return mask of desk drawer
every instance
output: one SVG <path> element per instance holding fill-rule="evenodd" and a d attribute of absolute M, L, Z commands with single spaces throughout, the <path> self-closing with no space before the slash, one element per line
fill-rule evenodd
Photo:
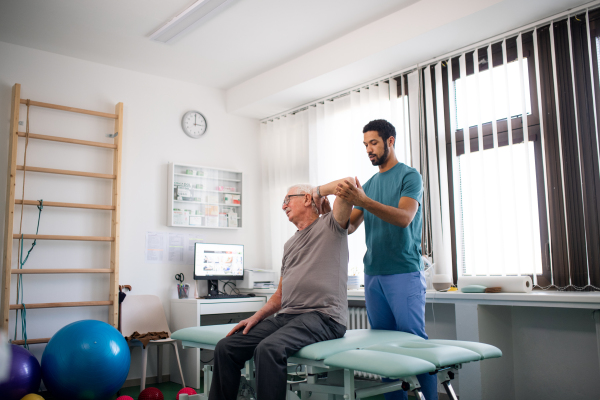
<path fill-rule="evenodd" d="M 262 308 L 265 303 L 264 299 L 263 301 L 256 301 L 250 302 L 246 301 L 242 302 L 219 302 L 212 304 L 208 304 L 204 303 L 200 304 L 200 315 L 219 314 L 232 313 L 251 312 L 255 312 Z"/>

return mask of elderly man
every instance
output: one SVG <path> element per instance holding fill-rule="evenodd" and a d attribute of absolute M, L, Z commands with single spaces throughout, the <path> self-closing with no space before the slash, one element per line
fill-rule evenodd
<path fill-rule="evenodd" d="M 246 361 L 254 356 L 256 371 L 257 398 L 261 400 L 280 400 L 286 398 L 287 359 L 303 347 L 316 342 L 344 337 L 346 329 L 347 310 L 348 228 L 352 205 L 342 198 L 336 198 L 332 211 L 326 198 L 315 204 L 311 194 L 313 188 L 309 185 L 297 185 L 290 188 L 283 201 L 282 208 L 288 218 L 299 230 L 285 243 L 279 285 L 277 290 L 265 305 L 251 317 L 238 323 L 229 334 L 216 345 L 213 378 L 209 396 L 210 400 L 234 400 L 237 396 L 240 379 L 240 371 Z M 320 209 L 324 215 L 319 216 Z"/>

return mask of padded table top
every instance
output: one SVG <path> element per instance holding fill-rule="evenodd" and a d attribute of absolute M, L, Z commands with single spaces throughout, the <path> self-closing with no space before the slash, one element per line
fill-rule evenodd
<path fill-rule="evenodd" d="M 367 347 L 366 350 L 372 350 L 382 352 L 391 353 L 414 357 L 427 361 L 433 364 L 438 368 L 475 361 L 479 361 L 482 357 L 478 353 L 461 347 L 449 346 L 431 343 L 428 341 L 410 341 L 408 342 L 391 342 Z"/>
<path fill-rule="evenodd" d="M 426 340 L 418 336 L 403 332 L 383 330 L 364 329 L 348 330 L 343 338 L 314 343 L 301 349 L 293 357 L 318 361 L 323 359 L 327 365 L 338 367 L 352 368 L 390 377 L 396 377 L 422 373 L 417 371 L 430 372 L 440 367 L 492 358 L 501 357 L 502 353 L 499 349 L 493 346 L 481 343 L 450 340 Z M 174 332 L 170 337 L 179 340 L 215 346 L 237 324 L 226 324 L 185 328 Z M 390 367 L 392 360 L 398 365 Z M 411 365 L 402 366 L 406 361 Z"/>
<path fill-rule="evenodd" d="M 178 340 L 200 343 L 204 344 L 215 345 L 229 333 L 237 324 L 224 324 L 222 325 L 211 325 L 205 326 L 184 328 L 172 333 L 171 338 Z"/>
<path fill-rule="evenodd" d="M 314 360 L 322 360 L 330 356 L 344 351 L 360 349 L 377 344 L 399 341 L 424 341 L 424 339 L 416 335 L 403 332 L 384 330 L 362 329 L 348 330 L 343 338 L 325 341 L 312 344 L 301 349 L 293 356 Z"/>
<path fill-rule="evenodd" d="M 349 350 L 359 349 L 378 344 L 393 342 L 418 341 L 423 341 L 425 340 L 415 335 L 403 332 L 383 330 L 359 329 L 355 330 L 348 330 L 343 338 L 325 341 L 312 344 L 303 348 L 293 356 L 313 360 L 322 360 L 334 354 Z M 237 324 L 226 324 L 224 325 L 216 325 L 185 328 L 172 333 L 171 338 L 179 340 L 211 345 L 215 345 Z"/>
<path fill-rule="evenodd" d="M 435 371 L 437 366 L 425 360 L 413 357 L 398 354 L 369 350 L 348 350 L 325 358 L 324 362 L 327 366 L 364 371 L 385 377 L 392 378 L 402 378 Z"/>

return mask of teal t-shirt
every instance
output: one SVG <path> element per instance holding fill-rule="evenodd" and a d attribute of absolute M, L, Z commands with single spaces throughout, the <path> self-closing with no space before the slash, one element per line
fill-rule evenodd
<path fill-rule="evenodd" d="M 414 199 L 420 204 L 413 220 L 406 229 L 384 221 L 361 207 L 356 208 L 363 211 L 366 236 L 367 251 L 364 257 L 365 275 L 385 275 L 415 272 L 423 270 L 421 255 L 422 218 L 422 200 L 423 190 L 422 177 L 417 170 L 400 162 L 384 173 L 377 173 L 362 186 L 368 197 L 385 205 L 397 207 L 401 197 L 409 197 Z"/>

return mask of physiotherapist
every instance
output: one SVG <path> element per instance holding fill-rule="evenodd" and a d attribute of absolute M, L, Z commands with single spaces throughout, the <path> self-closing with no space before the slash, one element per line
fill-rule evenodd
<path fill-rule="evenodd" d="M 425 324 L 425 298 L 426 286 L 421 256 L 422 210 L 423 183 L 421 175 L 417 170 L 398 161 L 395 152 L 396 131 L 393 125 L 384 119 L 370 121 L 363 129 L 363 143 L 371 163 L 380 170 L 363 185 L 356 178 L 356 187 L 346 178 L 316 187 L 313 192 L 316 202 L 322 196 L 335 195 L 355 205 L 350 217 L 349 234 L 354 233 L 364 220 L 367 250 L 364 258 L 365 288 L 366 306 L 371 329 L 395 330 L 414 334 L 426 339 Z M 423 374 L 417 376 L 425 398 L 429 400 L 438 400 L 436 375 Z M 385 394 L 386 400 L 407 399 L 406 391 L 398 391 Z"/>

